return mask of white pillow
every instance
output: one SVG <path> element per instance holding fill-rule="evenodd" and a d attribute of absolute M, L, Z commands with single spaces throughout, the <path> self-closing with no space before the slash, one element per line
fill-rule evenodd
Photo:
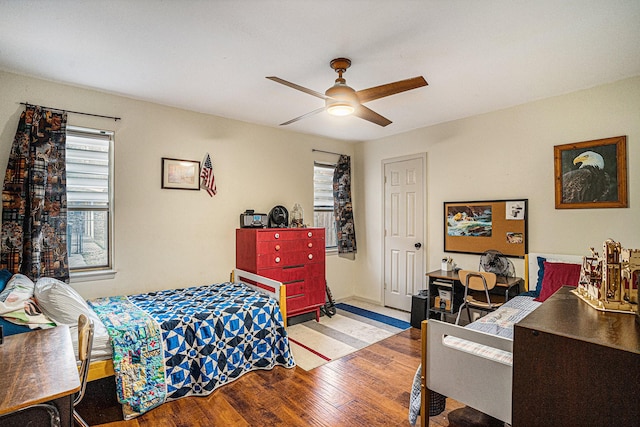
<path fill-rule="evenodd" d="M 94 311 L 90 309 L 86 301 L 69 285 L 54 278 L 45 277 L 39 279 L 36 284 L 34 294 L 35 298 L 43 312 L 58 325 L 63 324 L 70 326 L 70 327 L 77 326 L 79 314 L 85 314 L 97 324 L 99 321 Z"/>
<path fill-rule="evenodd" d="M 34 295 L 34 283 L 28 277 L 21 274 L 14 274 L 9 281 L 4 289 L 0 294 L 0 315 L 19 310 L 24 308 L 24 302 Z"/>

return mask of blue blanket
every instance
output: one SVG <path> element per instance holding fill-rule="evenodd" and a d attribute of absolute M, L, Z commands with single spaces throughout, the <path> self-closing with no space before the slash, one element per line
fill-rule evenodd
<path fill-rule="evenodd" d="M 225 283 L 207 286 L 147 293 L 127 297 L 128 301 L 146 313 L 158 324 L 162 337 L 163 356 L 166 381 L 166 401 L 192 395 L 202 396 L 210 394 L 213 390 L 238 378 L 245 373 L 257 369 L 270 369 L 278 365 L 290 368 L 295 365 L 281 313 L 277 301 L 242 284 L 234 283 Z"/>

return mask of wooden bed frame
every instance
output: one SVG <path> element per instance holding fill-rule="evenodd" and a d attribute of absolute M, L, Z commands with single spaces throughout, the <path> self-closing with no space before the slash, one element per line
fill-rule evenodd
<path fill-rule="evenodd" d="M 423 321 L 421 330 L 422 346 L 421 404 L 420 419 L 421 427 L 428 427 L 429 421 L 430 391 L 434 391 L 465 404 L 491 416 L 511 424 L 512 392 L 512 366 L 464 352 L 443 345 L 442 340 L 443 336 L 450 335 L 509 352 L 513 352 L 513 341 L 508 339 L 454 325 L 448 323 L 433 319 Z M 582 264 L 582 256 L 534 253 L 525 256 L 525 290 L 532 290 L 536 288 L 538 269 L 537 257 L 541 256 L 549 260 Z"/>
<path fill-rule="evenodd" d="M 250 287 L 276 299 L 279 303 L 285 326 L 287 326 L 286 297 L 286 287 L 281 282 L 238 269 L 234 269 L 231 273 L 230 278 L 231 282 L 242 282 Z M 91 381 L 115 375 L 112 359 L 95 361 L 91 362 L 88 375 L 88 381 Z"/>

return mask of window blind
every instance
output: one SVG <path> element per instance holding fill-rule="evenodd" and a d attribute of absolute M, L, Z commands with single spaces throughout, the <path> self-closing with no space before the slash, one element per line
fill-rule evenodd
<path fill-rule="evenodd" d="M 69 208 L 77 208 L 88 207 L 109 209 L 109 164 L 110 158 L 109 151 L 112 135 L 106 132 L 91 132 L 71 130 L 67 130 L 66 158 L 67 162 L 67 202 Z"/>

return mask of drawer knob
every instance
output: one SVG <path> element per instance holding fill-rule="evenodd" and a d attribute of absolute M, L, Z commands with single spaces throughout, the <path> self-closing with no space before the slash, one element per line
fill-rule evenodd
<path fill-rule="evenodd" d="M 275 250 L 278 251 L 279 251 L 281 247 L 280 246 L 279 244 L 275 246 Z"/>
<path fill-rule="evenodd" d="M 308 233 L 308 237 L 312 237 L 313 235 L 313 233 L 309 231 Z"/>
<path fill-rule="evenodd" d="M 281 261 L 280 257 L 276 257 L 275 260 L 276 263 L 279 263 Z"/>
<path fill-rule="evenodd" d="M 308 257 L 309 260 L 312 260 L 313 258 L 313 254 L 309 254 Z"/>
<path fill-rule="evenodd" d="M 280 236 L 279 233 L 275 233 L 274 237 L 275 239 L 279 239 Z"/>
<path fill-rule="evenodd" d="M 311 242 L 308 243 L 308 248 L 312 248 L 313 247 L 313 243 Z"/>

